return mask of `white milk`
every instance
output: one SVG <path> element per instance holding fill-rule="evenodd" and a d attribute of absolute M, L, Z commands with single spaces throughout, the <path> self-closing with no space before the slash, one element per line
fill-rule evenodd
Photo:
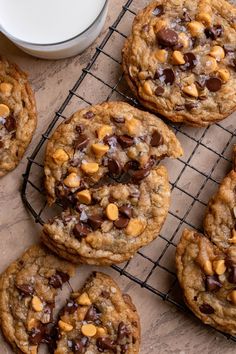
<path fill-rule="evenodd" d="M 2 32 L 24 50 L 36 56 L 47 58 L 60 58 L 74 55 L 80 52 L 90 45 L 98 35 L 103 27 L 106 16 L 107 6 L 107 0 L 0 0 L 0 24 Z"/>

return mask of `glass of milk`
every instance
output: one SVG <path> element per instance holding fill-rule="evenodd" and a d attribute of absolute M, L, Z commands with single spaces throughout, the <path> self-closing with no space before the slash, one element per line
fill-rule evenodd
<path fill-rule="evenodd" d="M 106 19 L 108 4 L 108 0 L 0 0 L 0 30 L 12 41 L 25 52 L 38 57 L 48 59 L 59 59 L 73 56 L 80 53 L 88 47 L 97 37 L 102 29 Z"/>

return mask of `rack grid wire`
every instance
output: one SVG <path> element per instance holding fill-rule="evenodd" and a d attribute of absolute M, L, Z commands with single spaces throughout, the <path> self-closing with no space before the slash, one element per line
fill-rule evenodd
<path fill-rule="evenodd" d="M 120 265 L 114 265 L 111 267 L 121 274 L 184 311 L 188 311 L 182 300 L 175 273 L 174 260 L 175 248 L 182 231 L 186 227 L 195 229 L 201 232 L 202 217 L 209 198 L 215 190 L 226 173 L 230 169 L 232 144 L 236 143 L 234 118 L 229 118 L 225 121 L 206 128 L 198 129 L 169 123 L 184 147 L 185 153 L 184 157 L 173 161 L 164 162 L 169 170 L 172 193 L 172 204 L 165 224 L 160 234 L 151 246 L 143 247 L 132 260 Z M 23 184 L 21 192 L 23 202 L 32 215 L 36 223 L 43 225 L 46 220 L 58 211 L 57 205 L 54 209 L 48 208 L 42 182 L 43 174 L 43 157 L 45 145 L 55 127 L 70 116 L 74 111 L 86 106 L 103 101 L 116 100 L 124 100 L 137 107 L 141 108 L 136 100 L 129 91 L 125 82 L 121 68 L 121 50 L 124 41 L 130 31 L 132 22 L 138 10 L 144 7 L 149 2 L 146 0 L 122 0 L 123 5 L 117 19 L 109 28 L 104 38 L 87 65 L 52 120 L 32 154 L 28 159 L 27 167 L 23 177 Z M 236 342 L 236 337 L 227 335 L 225 336 Z"/>

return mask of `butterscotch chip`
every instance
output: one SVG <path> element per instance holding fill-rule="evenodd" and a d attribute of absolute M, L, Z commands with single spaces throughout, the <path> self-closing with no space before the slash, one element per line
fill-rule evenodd
<path fill-rule="evenodd" d="M 136 14 L 133 24 L 131 34 L 126 41 L 122 53 L 122 64 L 126 80 L 133 93 L 142 106 L 175 122 L 183 122 L 195 126 L 206 126 L 219 121 L 229 116 L 236 108 L 236 73 L 233 52 L 236 41 L 235 23 L 231 20 L 236 17 L 236 7 L 226 0 L 203 0 L 196 2 L 191 7 L 190 0 L 184 4 L 177 0 L 158 3 L 154 1 L 149 2 L 147 6 Z M 218 69 L 229 70 L 230 76 L 218 73 Z M 156 15 L 156 10 L 159 6 L 164 10 Z M 197 86 L 197 90 L 190 87 L 194 82 Z M 215 79 L 221 80 L 222 84 L 216 83 Z M 145 76 L 138 74 L 146 72 Z M 191 105 L 189 101 L 189 95 L 191 99 Z"/>
<path fill-rule="evenodd" d="M 33 309 L 37 312 L 41 312 L 42 311 L 44 306 L 43 305 L 43 304 L 38 296 L 33 296 L 32 301 L 32 305 Z"/>
<path fill-rule="evenodd" d="M 118 207 L 115 204 L 111 203 L 106 207 L 106 214 L 109 220 L 114 221 L 118 219 L 119 213 Z"/>
<path fill-rule="evenodd" d="M 83 326 L 82 324 L 81 331 L 83 334 L 84 335 L 88 337 L 92 337 L 96 335 L 97 331 L 97 328 L 92 324 L 84 324 Z"/>
<path fill-rule="evenodd" d="M 74 188 L 78 188 L 80 185 L 80 179 L 77 173 L 73 172 L 71 173 L 65 178 L 63 182 L 67 187 Z"/>
<path fill-rule="evenodd" d="M 193 82 L 193 84 L 186 86 L 183 88 L 183 92 L 190 96 L 194 97 L 198 97 L 199 93 L 198 95 L 198 90 L 195 84 Z"/>
<path fill-rule="evenodd" d="M 211 261 L 207 260 L 206 260 L 203 265 L 204 270 L 207 275 L 212 275 L 214 274 L 212 265 Z"/>
<path fill-rule="evenodd" d="M 135 237 L 139 236 L 143 231 L 144 229 L 144 224 L 141 220 L 137 219 L 131 219 L 125 231 L 128 236 Z"/>
<path fill-rule="evenodd" d="M 230 292 L 228 296 L 227 295 L 227 299 L 233 303 L 235 306 L 236 304 L 236 290 L 232 290 L 234 291 Z"/>
<path fill-rule="evenodd" d="M 227 82 L 230 78 L 230 74 L 228 70 L 226 69 L 219 69 L 218 72 L 218 74 L 223 81 Z"/>
<path fill-rule="evenodd" d="M 128 132 L 131 136 L 138 135 L 139 135 L 141 126 L 141 122 L 138 120 L 134 118 L 131 119 L 127 120 L 126 119 L 125 125 Z"/>
<path fill-rule="evenodd" d="M 58 322 L 58 325 L 61 331 L 68 332 L 72 331 L 73 330 L 73 326 L 61 320 Z"/>
<path fill-rule="evenodd" d="M 223 260 L 218 260 L 213 262 L 213 267 L 216 274 L 221 275 L 225 273 L 226 269 L 225 261 Z"/>
<path fill-rule="evenodd" d="M 88 295 L 85 291 L 85 293 L 81 294 L 77 300 L 78 304 L 82 305 L 87 306 L 91 305 L 91 300 L 90 300 Z"/>
<path fill-rule="evenodd" d="M 96 156 L 101 157 L 107 153 L 109 149 L 109 146 L 108 145 L 98 144 L 92 144 L 92 149 Z"/>
<path fill-rule="evenodd" d="M 10 96 L 13 88 L 12 84 L 4 82 L 2 83 L 0 83 L 0 92 L 8 97 Z"/>
<path fill-rule="evenodd" d="M 68 161 L 69 157 L 67 153 L 62 149 L 60 148 L 61 149 L 57 149 L 52 156 L 53 160 L 58 164 L 61 165 L 65 162 Z"/>
<path fill-rule="evenodd" d="M 99 165 L 97 163 L 83 162 L 81 165 L 81 169 L 87 174 L 93 174 L 97 172 L 98 172 L 99 168 Z"/>
<path fill-rule="evenodd" d="M 0 104 L 0 116 L 1 118 L 5 118 L 9 116 L 10 112 L 10 110 L 8 106 L 4 104 Z"/>
<path fill-rule="evenodd" d="M 98 138 L 100 140 L 102 140 L 105 136 L 110 135 L 112 134 L 113 130 L 111 126 L 107 125 L 104 125 L 100 127 L 97 132 Z"/>
<path fill-rule="evenodd" d="M 90 204 L 92 200 L 91 194 L 89 190 L 83 190 L 79 192 L 76 195 L 79 201 L 80 202 L 84 204 Z"/>

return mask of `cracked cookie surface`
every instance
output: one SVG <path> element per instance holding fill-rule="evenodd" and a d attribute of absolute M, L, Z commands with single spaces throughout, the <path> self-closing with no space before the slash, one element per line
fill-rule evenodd
<path fill-rule="evenodd" d="M 0 177 L 3 176 L 16 167 L 21 159 L 32 138 L 37 122 L 36 108 L 34 95 L 28 81 L 27 75 L 20 70 L 17 66 L 0 57 Z"/>
<path fill-rule="evenodd" d="M 63 283 L 69 280 L 70 276 L 74 275 L 74 266 L 67 262 L 60 259 L 53 255 L 41 245 L 36 245 L 29 248 L 18 260 L 14 262 L 1 274 L 0 281 L 0 310 L 1 328 L 6 339 L 11 345 L 13 349 L 16 353 L 34 354 L 38 353 L 38 345 L 42 342 L 47 343 L 50 339 L 50 328 L 53 318 L 53 310 L 55 303 L 55 297 L 59 289 Z"/>
<path fill-rule="evenodd" d="M 81 110 L 74 114 L 70 119 L 59 126 L 49 140 L 46 151 L 45 164 L 45 185 L 49 204 L 54 203 L 56 199 L 64 205 L 73 206 L 79 201 L 78 192 L 86 190 L 100 183 L 104 183 L 104 179 L 109 178 L 121 184 L 131 182 L 138 183 L 149 174 L 151 169 L 155 166 L 156 162 L 166 156 L 176 158 L 182 155 L 183 151 L 175 135 L 160 119 L 153 115 L 139 110 L 124 102 L 110 102 Z"/>
<path fill-rule="evenodd" d="M 211 241 L 223 250 L 230 248 L 235 249 L 235 256 L 236 254 L 236 145 L 233 152 L 233 168 L 226 177 L 222 181 L 217 192 L 211 199 L 208 204 L 208 205 L 204 221 L 204 230 L 205 234 L 209 237 Z"/>
<path fill-rule="evenodd" d="M 235 335 L 236 331 L 236 256 L 230 252 L 230 250 L 223 252 L 211 243 L 208 238 L 203 235 L 189 230 L 185 230 L 177 247 L 176 254 L 176 260 L 177 274 L 179 282 L 183 291 L 184 299 L 188 306 L 200 320 L 222 331 Z"/>
<path fill-rule="evenodd" d="M 69 209 L 53 219 L 52 221 L 44 225 L 42 237 L 43 242 L 51 249 L 63 257 L 74 262 L 102 265 L 109 265 L 113 263 L 120 263 L 131 258 L 138 249 L 143 246 L 148 244 L 157 237 L 160 230 L 166 218 L 170 203 L 170 189 L 167 172 L 165 166 L 159 166 L 150 171 L 149 175 L 141 180 L 139 184 L 128 183 L 124 184 L 105 185 L 98 188 L 93 188 L 82 194 L 83 198 L 78 204 L 75 209 Z"/>
<path fill-rule="evenodd" d="M 123 51 L 123 67 L 128 84 L 140 102 L 150 110 L 158 113 L 175 122 L 184 122 L 196 126 L 206 126 L 225 118 L 236 109 L 236 26 L 235 22 L 236 12 L 236 7 L 225 0 L 199 0 L 195 1 L 189 0 L 158 0 L 151 3 L 136 16 L 133 24 L 131 36 L 127 39 Z"/>
<path fill-rule="evenodd" d="M 53 354 L 86 353 L 96 354 L 103 352 L 111 354 L 115 353 L 120 354 L 135 354 L 139 352 L 140 340 L 140 325 L 138 313 L 129 296 L 121 293 L 120 289 L 110 276 L 95 271 L 88 279 L 85 285 L 80 291 L 71 294 L 71 298 L 65 307 L 61 312 L 57 325 L 57 329 L 58 337 L 56 343 L 56 348 Z"/>

